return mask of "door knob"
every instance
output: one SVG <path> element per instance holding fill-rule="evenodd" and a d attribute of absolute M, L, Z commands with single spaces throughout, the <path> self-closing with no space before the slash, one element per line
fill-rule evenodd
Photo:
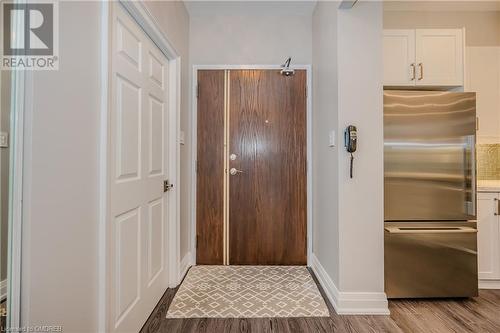
<path fill-rule="evenodd" d="M 170 184 L 168 180 L 165 180 L 163 184 L 163 188 L 164 192 L 170 191 L 174 186 L 173 184 Z"/>
<path fill-rule="evenodd" d="M 229 172 L 231 176 L 232 174 L 233 176 L 239 173 L 243 173 L 244 172 L 235 168 L 231 168 Z"/>

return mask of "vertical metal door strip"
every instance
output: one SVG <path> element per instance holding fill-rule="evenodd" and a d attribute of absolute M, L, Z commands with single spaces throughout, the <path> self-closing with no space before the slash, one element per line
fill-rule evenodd
<path fill-rule="evenodd" d="M 226 70 L 224 73 L 224 191 L 223 236 L 223 265 L 229 265 L 229 180 L 230 182 L 229 173 L 229 151 L 230 147 L 229 142 L 229 137 L 230 97 L 230 71 Z"/>

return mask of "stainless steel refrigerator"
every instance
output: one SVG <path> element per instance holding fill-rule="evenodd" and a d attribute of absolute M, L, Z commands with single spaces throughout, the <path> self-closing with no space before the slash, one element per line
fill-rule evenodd
<path fill-rule="evenodd" d="M 386 90 L 384 94 L 384 131 L 385 263 L 385 287 L 388 298 L 435 297 L 467 297 L 477 295 L 478 284 L 477 275 L 476 182 L 475 157 L 476 108 L 475 93 L 463 93 L 432 91 L 396 91 Z"/>

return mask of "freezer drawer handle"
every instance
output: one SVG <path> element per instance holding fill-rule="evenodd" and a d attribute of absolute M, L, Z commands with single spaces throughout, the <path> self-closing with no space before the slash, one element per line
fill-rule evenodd
<path fill-rule="evenodd" d="M 500 215 L 500 200 L 496 198 L 494 198 L 494 200 L 497 204 L 496 206 L 496 210 L 494 214 L 496 216 Z"/>
<path fill-rule="evenodd" d="M 390 233 L 405 234 L 414 234 L 435 233 L 477 233 L 477 229 L 469 227 L 385 227 L 384 230 Z"/>

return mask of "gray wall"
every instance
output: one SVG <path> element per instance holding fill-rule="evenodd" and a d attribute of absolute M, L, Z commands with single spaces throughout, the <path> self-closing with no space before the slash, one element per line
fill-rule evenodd
<path fill-rule="evenodd" d="M 328 147 L 329 134 L 331 130 L 338 131 L 338 103 L 337 42 L 337 13 L 338 3 L 321 1 L 317 4 L 313 16 L 313 151 L 313 252 L 325 269 L 334 283 L 338 286 L 339 280 L 339 237 L 338 202 L 339 198 L 338 187 L 338 157 L 339 151 L 342 147 L 342 142 L 338 142 L 336 147 Z"/>
<path fill-rule="evenodd" d="M 100 2 L 60 2 L 59 11 L 60 62 L 58 71 L 33 71 L 33 112 L 27 126 L 31 126 L 31 150 L 26 151 L 24 175 L 31 183 L 31 188 L 24 188 L 25 218 L 23 222 L 29 232 L 23 233 L 22 321 L 22 325 L 62 325 L 65 332 L 93 332 L 97 331 L 98 291 L 99 151 L 100 107 Z"/>
<path fill-rule="evenodd" d="M 278 65 L 283 63 L 287 56 L 291 56 L 294 64 L 310 64 L 312 60 L 312 46 L 311 42 L 312 22 L 311 13 L 301 13 L 293 10 L 293 4 L 283 2 L 281 9 L 271 7 L 262 2 L 251 3 L 247 2 L 227 4 L 223 2 L 206 3 L 197 4 L 203 8 L 190 11 L 193 13 L 190 18 L 190 45 L 191 63 L 196 65 L 203 64 L 223 64 L 246 65 L 255 64 Z"/>
<path fill-rule="evenodd" d="M 336 299 L 338 310 L 356 313 L 369 311 L 375 313 L 388 313 L 387 301 L 384 291 L 383 188 L 383 121 L 382 98 L 382 6 L 380 2 L 358 2 L 351 10 L 338 10 L 338 3 L 319 1 L 313 16 L 313 56 L 314 76 L 313 99 L 313 158 L 314 168 L 313 181 L 314 219 L 313 252 L 328 276 L 327 288 Z M 343 147 L 343 130 L 350 124 L 357 126 L 359 138 L 354 167 L 354 179 L 349 179 L 349 155 Z M 336 147 L 328 148 L 328 133 L 331 129 L 336 131 Z"/>
<path fill-rule="evenodd" d="M 382 32 L 382 2 L 359 2 L 350 10 L 338 10 L 338 59 L 339 137 L 342 143 L 342 132 L 348 124 L 356 125 L 358 130 L 358 148 L 355 154 L 354 179 L 349 179 L 349 155 L 339 143 L 339 204 L 340 290 L 352 292 L 374 292 L 384 299 L 384 264 L 383 211 L 384 207 L 383 198 L 383 139 Z M 381 301 L 379 305 L 387 307 L 387 301 Z"/>

